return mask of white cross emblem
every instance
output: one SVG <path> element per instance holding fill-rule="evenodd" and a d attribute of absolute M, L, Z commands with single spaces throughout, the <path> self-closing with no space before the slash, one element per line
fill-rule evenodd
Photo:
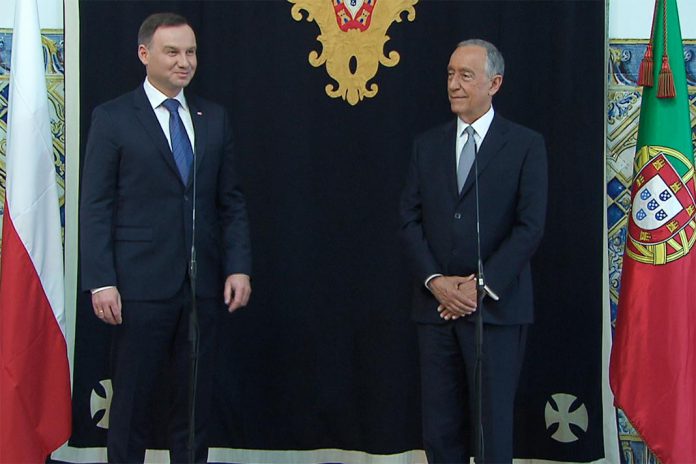
<path fill-rule="evenodd" d="M 552 395 L 551 399 L 546 403 L 545 414 L 546 428 L 550 429 L 552 425 L 558 424 L 558 427 L 551 437 L 555 440 L 562 443 L 569 443 L 580 440 L 570 428 L 571 424 L 585 432 L 588 430 L 588 414 L 585 406 L 582 402 L 576 409 L 571 410 L 572 405 L 578 398 L 572 395 L 564 393 L 557 393 Z"/>

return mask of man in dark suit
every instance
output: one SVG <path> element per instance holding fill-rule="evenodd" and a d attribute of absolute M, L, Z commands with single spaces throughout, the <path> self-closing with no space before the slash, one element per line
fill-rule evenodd
<path fill-rule="evenodd" d="M 533 308 L 530 260 L 542 237 L 547 199 L 547 173 L 545 145 L 541 135 L 504 119 L 494 112 L 491 101 L 503 82 L 504 62 L 496 47 L 485 41 L 474 39 L 459 44 L 451 56 L 448 68 L 448 91 L 451 108 L 457 119 L 416 138 L 407 181 L 401 200 L 402 236 L 416 277 L 413 316 L 418 325 L 422 390 L 424 444 L 429 463 L 468 463 L 472 452 L 475 351 L 474 313 L 483 315 L 483 435 L 485 447 L 485 462 L 512 462 L 514 401 L 523 355 L 527 325 L 533 321 Z M 477 238 L 473 159 L 478 161 L 481 254 L 489 292 L 479 308 L 476 300 Z"/>
<path fill-rule="evenodd" d="M 196 302 L 200 331 L 200 354 L 197 377 L 195 462 L 207 462 L 205 425 L 209 417 L 216 327 L 226 307 L 231 312 L 247 304 L 250 293 L 250 247 L 246 204 L 237 182 L 229 117 L 222 107 L 183 91 L 196 72 L 196 36 L 184 17 L 169 12 L 149 16 L 140 27 L 138 55 L 148 74 L 141 87 L 94 109 L 82 174 L 81 227 L 82 287 L 91 292 L 94 312 L 99 319 L 115 326 L 112 365 L 113 394 L 107 443 L 109 462 L 143 462 L 151 420 L 149 407 L 163 363 L 174 373 L 169 381 L 173 389 L 168 434 L 171 462 L 188 462 L 187 448 L 189 391 L 189 358 L 188 325 L 192 299 L 190 280 L 194 201 L 197 272 Z"/>

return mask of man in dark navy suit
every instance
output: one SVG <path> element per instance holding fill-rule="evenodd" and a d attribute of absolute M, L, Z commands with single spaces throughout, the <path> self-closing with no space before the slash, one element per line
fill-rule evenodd
<path fill-rule="evenodd" d="M 511 462 L 513 455 L 513 413 L 515 396 L 524 349 L 527 325 L 534 321 L 530 260 L 542 237 L 547 203 L 547 170 L 545 144 L 541 135 L 503 118 L 493 111 L 492 100 L 503 82 L 504 61 L 496 47 L 485 41 L 474 39 L 460 43 L 451 56 L 448 68 L 448 95 L 456 120 L 426 132 L 415 140 L 409 173 L 401 201 L 402 235 L 416 278 L 413 315 L 418 327 L 421 368 L 424 446 L 429 463 L 468 463 L 472 454 L 474 377 L 475 367 L 474 314 L 482 314 L 484 323 L 483 350 L 483 435 L 485 447 L 485 462 Z M 481 306 L 477 308 L 476 289 L 477 255 L 476 209 L 473 160 L 477 157 L 480 206 L 481 255 L 489 291 Z"/>
<path fill-rule="evenodd" d="M 229 116 L 222 107 L 183 91 L 196 73 L 196 37 L 186 19 L 173 13 L 158 13 L 147 18 L 140 27 L 138 55 L 148 74 L 143 84 L 135 90 L 94 109 L 82 174 L 81 223 L 82 288 L 92 293 L 93 312 L 101 321 L 115 326 L 112 367 L 113 394 L 108 435 L 108 462 L 143 462 L 148 433 L 151 427 L 150 406 L 161 365 L 168 363 L 174 376 L 169 381 L 174 388 L 168 432 L 171 462 L 187 462 L 189 358 L 188 325 L 192 296 L 190 277 L 194 200 L 195 204 L 195 245 L 197 256 L 197 281 L 196 296 L 200 333 L 200 356 L 197 380 L 195 461 L 207 462 L 206 426 L 210 413 L 215 330 L 225 309 L 231 312 L 247 304 L 251 290 L 250 283 L 251 252 L 245 200 L 238 186 Z"/>

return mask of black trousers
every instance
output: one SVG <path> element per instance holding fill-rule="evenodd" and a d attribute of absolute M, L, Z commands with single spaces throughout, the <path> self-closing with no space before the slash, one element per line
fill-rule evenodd
<path fill-rule="evenodd" d="M 470 317 L 443 324 L 418 324 L 421 371 L 424 446 L 429 464 L 455 464 L 468 463 L 475 450 L 473 441 L 474 407 L 474 387 L 476 356 L 475 343 L 475 325 Z M 484 450 L 484 463 L 511 463 L 513 458 L 513 423 L 514 401 L 524 352 L 527 325 L 511 325 L 507 326 L 484 324 L 483 348 L 482 403 Z"/>
<path fill-rule="evenodd" d="M 190 344 L 188 340 L 188 333 L 191 298 L 188 279 L 174 297 L 163 301 L 123 301 L 123 323 L 115 328 L 112 350 L 112 378 L 113 392 L 107 438 L 108 463 L 143 463 L 153 424 L 152 407 L 157 384 L 163 381 L 159 377 L 162 372 L 170 374 L 166 380 L 170 385 L 167 438 L 171 463 L 188 462 Z M 221 296 L 216 299 L 197 299 L 197 305 L 200 330 L 199 360 L 197 384 L 195 462 L 207 463 L 207 440 L 205 426 L 209 422 L 210 413 L 216 339 L 216 329 L 225 310 Z"/>

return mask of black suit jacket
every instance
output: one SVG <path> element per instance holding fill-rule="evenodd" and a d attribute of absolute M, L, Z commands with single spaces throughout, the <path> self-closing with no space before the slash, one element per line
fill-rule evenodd
<path fill-rule="evenodd" d="M 82 174 L 80 229 L 82 288 L 86 290 L 111 285 L 117 286 L 124 300 L 157 300 L 171 297 L 180 289 L 188 270 L 192 236 L 193 174 L 186 186 L 182 182 L 165 136 L 141 85 L 136 90 L 97 107 L 93 113 Z M 225 276 L 234 273 L 250 274 L 251 262 L 247 213 L 244 198 L 238 186 L 234 162 L 232 134 L 227 113 L 222 107 L 186 93 L 195 133 L 196 205 L 196 244 L 198 267 L 197 292 L 199 296 L 222 298 L 222 287 Z"/>
<path fill-rule="evenodd" d="M 479 177 L 481 247 L 486 283 L 501 297 L 498 302 L 486 297 L 482 308 L 485 322 L 499 324 L 520 324 L 533 322 L 533 302 L 530 260 L 542 237 L 545 219 L 547 198 L 547 169 L 545 144 L 541 135 L 496 115 L 477 154 Z M 425 133 L 415 140 L 409 173 L 401 201 L 402 236 L 415 276 L 413 317 L 419 323 L 443 323 L 437 311 L 438 302 L 423 283 L 432 274 L 467 275 L 477 272 L 475 191 L 473 166 L 460 195 L 457 191 L 456 170 L 456 120 Z"/>

